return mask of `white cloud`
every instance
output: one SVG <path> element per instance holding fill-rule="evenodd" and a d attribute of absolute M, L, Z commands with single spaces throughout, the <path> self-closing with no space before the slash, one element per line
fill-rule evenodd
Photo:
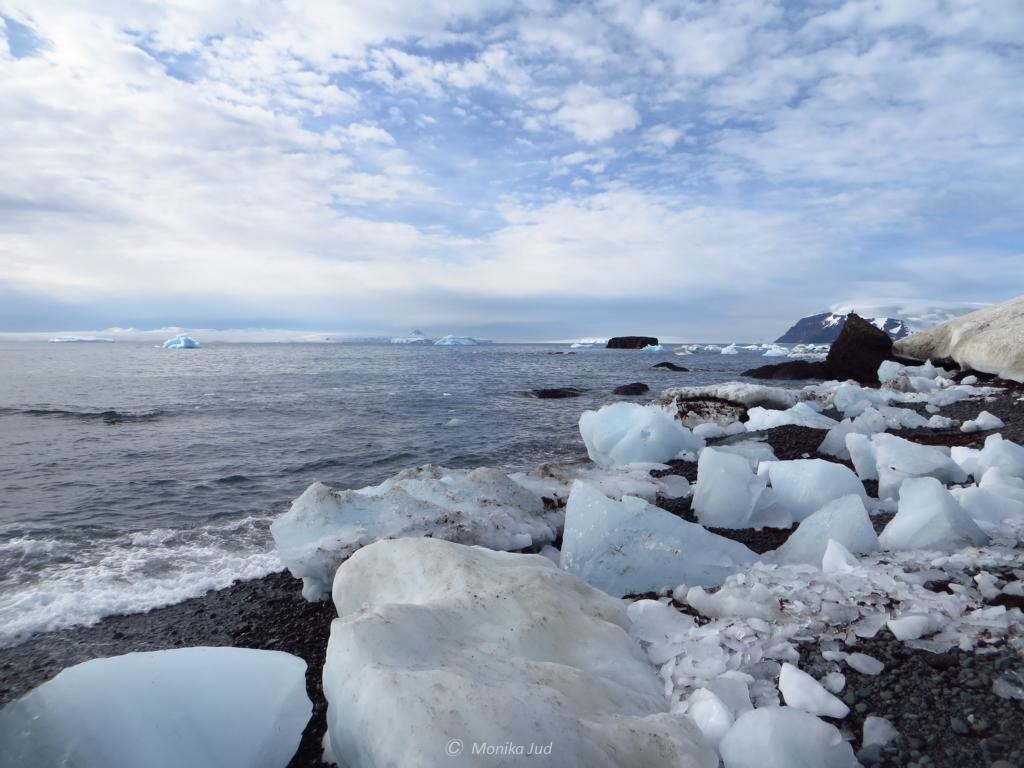
<path fill-rule="evenodd" d="M 632 130 L 640 123 L 640 115 L 628 101 L 609 97 L 593 86 L 578 83 L 565 91 L 562 105 L 551 117 L 552 122 L 564 128 L 580 140 L 587 143 L 597 143 L 607 140 L 621 132 Z"/>

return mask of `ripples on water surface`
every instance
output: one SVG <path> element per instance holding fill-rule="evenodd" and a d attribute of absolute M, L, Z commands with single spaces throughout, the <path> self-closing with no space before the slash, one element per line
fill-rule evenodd
<path fill-rule="evenodd" d="M 519 468 L 586 455 L 575 426 L 582 411 L 613 400 L 612 387 L 642 380 L 656 393 L 665 386 L 719 382 L 762 362 L 757 354 L 678 356 L 588 348 L 566 355 L 567 347 L 551 345 L 497 345 L 458 347 L 322 344 L 210 344 L 199 350 L 162 350 L 146 344 L 60 345 L 24 342 L 0 344 L 0 645 L 17 641 L 31 632 L 94 621 L 103 616 L 173 603 L 242 578 L 257 577 L 281 567 L 273 553 L 268 526 L 309 483 L 318 480 L 347 488 L 374 484 L 405 467 L 429 462 L 458 468 L 485 465 Z M 525 395 L 532 387 L 584 387 L 582 398 L 540 401 Z M 650 368 L 660 360 L 674 360 L 692 369 L 686 374 Z"/>

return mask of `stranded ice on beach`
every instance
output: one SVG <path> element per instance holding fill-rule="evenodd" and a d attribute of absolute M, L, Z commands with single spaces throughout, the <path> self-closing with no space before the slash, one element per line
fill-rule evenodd
<path fill-rule="evenodd" d="M 667 390 L 650 405 L 620 402 L 582 413 L 578 427 L 590 461 L 509 473 L 494 468 L 451 469 L 429 465 L 406 470 L 376 486 L 353 490 L 313 483 L 271 527 L 280 557 L 312 601 L 330 597 L 336 610 L 321 679 L 327 703 L 324 759 L 350 767 L 477 765 L 480 754 L 514 759 L 533 747 L 536 761 L 561 767 L 654 768 L 854 768 L 900 737 L 900 726 L 869 712 L 860 731 L 850 729 L 846 676 L 892 674 L 861 643 L 883 636 L 925 653 L 1023 651 L 1024 448 L 994 432 L 1004 424 L 985 409 L 997 388 L 960 383 L 942 366 L 885 360 L 877 367 L 878 388 L 832 380 L 792 389 L 739 382 Z M 26 751 L 76 743 L 80 717 L 106 731 L 107 710 L 81 714 L 67 703 L 96 682 L 81 682 L 82 668 L 101 669 L 109 682 L 131 664 L 154 679 L 173 673 L 169 686 L 192 686 L 215 660 L 218 693 L 183 723 L 184 733 L 230 761 L 190 755 L 190 764 L 285 764 L 308 715 L 299 659 L 254 656 L 214 658 L 208 649 L 190 649 L 169 672 L 165 661 L 136 654 L 76 666 L 3 710 L 0 731 Z M 116 685 L 104 693 L 112 712 L 162 713 L 167 704 L 151 691 Z M 780 427 L 818 430 L 818 452 L 780 460 L 766 438 Z M 85 765 L 112 765 L 150 752 L 103 753 L 102 741 L 77 748 Z M 164 756 L 171 747 L 142 724 L 128 745 Z M 996 696 L 1024 700 L 1024 684 L 1008 669 L 991 686 Z M 977 415 L 965 431 L 941 410 L 966 400 Z M 743 544 L 764 530 L 782 536 L 775 548 Z M 255 763 L 256 732 L 280 734 Z M 232 726 L 235 708 L 248 714 L 246 724 Z"/>

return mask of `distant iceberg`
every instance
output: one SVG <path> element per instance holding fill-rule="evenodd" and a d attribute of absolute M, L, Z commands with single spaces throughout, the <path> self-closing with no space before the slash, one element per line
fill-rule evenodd
<path fill-rule="evenodd" d="M 418 336 L 413 336 L 409 337 L 395 337 L 390 340 L 390 344 L 427 345 L 435 343 L 433 340 L 426 337 Z"/>
<path fill-rule="evenodd" d="M 665 351 L 663 346 L 659 344 L 654 345 L 646 345 L 640 350 L 646 352 L 652 352 L 659 353 Z"/>
<path fill-rule="evenodd" d="M 201 345 L 194 339 L 187 334 L 181 333 L 165 341 L 162 346 L 165 349 L 198 349 Z"/>
<path fill-rule="evenodd" d="M 448 335 L 434 342 L 435 345 L 448 346 L 471 345 L 479 344 L 477 340 L 470 337 L 460 337 L 452 335 Z"/>
<path fill-rule="evenodd" d="M 48 340 L 52 343 L 113 343 L 115 339 L 105 337 L 83 336 L 57 336 Z"/>

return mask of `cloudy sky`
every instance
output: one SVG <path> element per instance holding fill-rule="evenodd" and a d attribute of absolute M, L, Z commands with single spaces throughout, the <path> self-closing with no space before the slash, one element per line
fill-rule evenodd
<path fill-rule="evenodd" d="M 639 332 L 682 338 L 757 338 L 775 336 L 797 318 L 835 304 L 989 302 L 1024 293 L 1024 9 L 1022 0 L 601 0 L 577 3 L 487 0 L 231 0 L 0 0 L 0 330 L 162 326 L 312 328 L 355 333 L 469 333 L 501 339 L 543 339 Z"/>

